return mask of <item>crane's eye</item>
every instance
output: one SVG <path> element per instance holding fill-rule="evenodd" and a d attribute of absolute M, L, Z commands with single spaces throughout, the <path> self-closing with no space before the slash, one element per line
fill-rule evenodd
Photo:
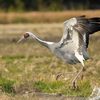
<path fill-rule="evenodd" d="M 26 33 L 24 35 L 25 38 L 29 37 L 29 35 L 30 34 Z"/>

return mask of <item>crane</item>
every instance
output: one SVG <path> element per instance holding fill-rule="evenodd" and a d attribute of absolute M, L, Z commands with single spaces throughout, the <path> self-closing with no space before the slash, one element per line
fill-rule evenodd
<path fill-rule="evenodd" d="M 33 37 L 36 40 L 41 44 L 51 50 L 52 53 L 59 59 L 69 64 L 75 69 L 74 72 L 61 73 L 56 76 L 56 81 L 59 77 L 59 76 L 67 74 L 77 73 L 77 76 L 73 79 L 72 84 L 72 85 L 75 89 L 76 85 L 75 87 L 75 82 L 78 77 L 83 70 L 84 68 L 84 60 L 87 60 L 92 58 L 88 55 L 87 50 L 89 42 L 89 35 L 94 33 L 98 31 L 100 31 L 100 19 L 99 17 L 89 18 L 89 19 L 84 16 L 86 15 L 81 15 L 83 16 L 75 17 L 74 17 L 68 20 L 63 23 L 63 35 L 60 41 L 56 43 L 54 42 L 50 42 L 44 41 L 36 37 L 33 33 L 29 32 L 26 32 L 22 38 L 16 43 L 18 43 L 22 40 L 29 37 Z M 73 66 L 76 65 L 78 64 L 76 63 L 80 63 L 82 64 L 81 69 L 79 72 L 79 73 L 78 72 L 78 70 Z"/>

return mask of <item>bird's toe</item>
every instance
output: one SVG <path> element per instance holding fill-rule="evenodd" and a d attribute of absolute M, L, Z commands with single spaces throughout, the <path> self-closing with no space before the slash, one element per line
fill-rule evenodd
<path fill-rule="evenodd" d="M 72 82 L 72 86 L 74 90 L 76 88 L 75 83 L 76 82 Z"/>
<path fill-rule="evenodd" d="M 61 75 L 57 75 L 56 78 L 57 81 L 58 79 Z"/>

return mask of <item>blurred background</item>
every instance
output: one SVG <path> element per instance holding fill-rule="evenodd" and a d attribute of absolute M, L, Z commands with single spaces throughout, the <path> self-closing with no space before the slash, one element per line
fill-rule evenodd
<path fill-rule="evenodd" d="M 75 14 L 70 14 L 71 11 L 77 11 L 77 12 L 89 10 L 99 10 L 100 8 L 100 1 L 98 0 L 86 0 L 82 1 L 78 0 L 48 0 L 49 1 L 41 0 L 29 0 L 31 1 L 25 0 L 9 0 L 11 1 L 4 0 L 0 0 L 0 22 L 1 24 L 14 23 L 27 23 L 44 22 L 60 22 L 66 20 L 68 18 L 75 16 L 77 16 L 77 13 L 71 12 Z M 88 12 L 88 17 L 90 13 L 93 16 L 95 16 L 93 13 L 95 12 L 95 11 L 91 13 Z M 98 14 L 96 16 L 100 16 L 99 15 L 99 11 Z M 82 12 L 82 13 L 79 14 L 86 14 Z M 69 13 L 67 12 L 65 11 L 69 11 Z M 39 12 L 43 12 L 43 14 L 41 13 Z M 52 14 L 50 13 L 51 11 L 52 13 Z M 58 13 L 59 11 L 61 13 Z M 57 13 L 55 13 L 56 11 Z M 51 17 L 52 15 L 52 19 Z M 56 17 L 58 18 L 55 18 Z"/>
<path fill-rule="evenodd" d="M 93 9 L 91 10 L 96 9 L 100 9 L 100 1 L 98 0 L 93 1 L 95 0 L 86 0 L 82 1 L 78 0 L 66 0 L 68 1 L 64 0 L 46 0 L 48 1 L 42 0 L 29 0 L 31 1 L 25 0 L 13 0 L 15 1 L 11 0 L 10 1 L 4 0 L 0 0 L 0 11 L 3 12 L 18 12 L 33 11 L 56 11 L 71 10 L 84 10 Z"/>
<path fill-rule="evenodd" d="M 86 18 L 96 17 L 100 17 L 100 0 L 46 0 L 48 1 L 42 0 L 0 0 L 0 98 L 4 99 L 11 100 L 13 93 L 13 98 L 15 99 L 19 98 L 19 95 L 30 92 L 53 93 L 59 93 L 67 95 L 75 95 L 79 97 L 89 97 L 95 85 L 99 86 L 100 87 L 100 55 L 99 53 L 100 49 L 100 32 L 98 32 L 90 36 L 90 44 L 88 50 L 87 50 L 89 55 L 94 59 L 90 61 L 85 61 L 85 69 L 81 74 L 76 82 L 77 87 L 75 90 L 71 88 L 71 83 L 75 75 L 77 75 L 77 74 L 61 76 L 59 80 L 57 82 L 55 79 L 57 74 L 60 73 L 73 71 L 72 67 L 69 65 L 59 60 L 46 48 L 41 45 L 35 40 L 33 38 L 29 38 L 22 41 L 18 44 L 17 43 L 17 42 L 23 35 L 26 31 L 32 32 L 39 38 L 46 41 L 50 41 L 57 42 L 61 39 L 63 32 L 63 22 L 73 17 L 81 16 L 82 15 L 86 15 Z M 80 68 L 76 66 L 77 69 L 80 70 Z M 25 100 L 29 100 L 29 98 L 25 98 Z M 19 99 L 22 100 L 22 98 Z M 9 94 L 11 95 L 6 95 Z"/>

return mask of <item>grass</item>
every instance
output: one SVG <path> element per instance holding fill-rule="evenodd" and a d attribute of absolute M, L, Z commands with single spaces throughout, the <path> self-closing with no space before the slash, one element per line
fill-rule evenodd
<path fill-rule="evenodd" d="M 0 96 L 6 98 L 10 99 L 13 98 L 22 98 L 18 96 L 21 95 L 27 92 L 31 92 L 52 93 L 60 93 L 66 95 L 75 95 L 81 97 L 89 97 L 95 85 L 99 86 L 100 88 L 100 77 L 99 79 L 100 73 L 100 66 L 99 68 L 100 62 L 99 46 L 100 40 L 100 32 L 96 33 L 95 34 L 90 36 L 90 44 L 88 50 L 89 55 L 94 59 L 90 61 L 85 61 L 85 69 L 78 78 L 76 82 L 77 87 L 78 88 L 74 89 L 71 87 L 71 83 L 76 74 L 65 75 L 60 77 L 57 81 L 55 80 L 58 73 L 67 72 L 73 71 L 72 67 L 64 62 L 57 59 L 49 50 L 38 43 L 33 39 L 31 38 L 24 40 L 21 43 L 17 44 L 16 43 L 21 36 L 22 36 L 24 32 L 20 31 L 28 25 L 23 25 L 23 27 L 21 23 L 21 25 L 12 25 L 12 28 L 18 28 L 17 32 L 16 30 L 12 32 L 12 29 L 11 32 L 13 34 L 7 33 L 11 35 L 3 37 L 5 36 L 0 37 L 2 41 L 0 43 L 0 54 L 1 52 L 0 61 L 0 83 L 1 94 Z M 56 24 L 40 24 L 32 25 L 31 32 L 35 32 L 36 36 L 44 40 L 51 41 L 55 41 L 55 42 L 59 41 L 62 35 L 62 24 L 58 24 L 54 23 Z M 10 24 L 9 26 L 5 25 L 5 27 L 6 28 L 4 34 L 6 34 L 6 29 L 11 28 Z M 79 70 L 81 69 L 80 68 L 76 66 L 75 67 Z M 10 40 L 15 39 L 15 42 Z M 27 27 L 29 31 L 29 27 L 31 24 Z M 17 33 L 18 33 L 18 35 L 14 35 Z M 4 25 L 1 25 L 2 28 Z M 2 30 L 1 33 L 2 35 Z"/>
<path fill-rule="evenodd" d="M 0 85 L 2 88 L 1 87 L 2 92 L 12 93 L 16 93 L 15 89 L 14 89 L 13 85 L 15 82 L 16 81 L 12 81 L 4 79 L 1 77 L 0 78 Z"/>
<path fill-rule="evenodd" d="M 100 10 L 87 10 L 83 11 L 65 11 L 51 12 L 33 12 L 19 13 L 0 13 L 0 23 L 3 24 L 19 23 L 45 23 L 43 22 L 47 23 L 58 22 L 62 22 L 72 17 L 74 17 L 79 16 L 85 14 L 83 15 L 87 15 L 87 17 L 93 17 L 97 16 L 99 17 L 100 15 L 100 13 L 99 15 Z"/>

